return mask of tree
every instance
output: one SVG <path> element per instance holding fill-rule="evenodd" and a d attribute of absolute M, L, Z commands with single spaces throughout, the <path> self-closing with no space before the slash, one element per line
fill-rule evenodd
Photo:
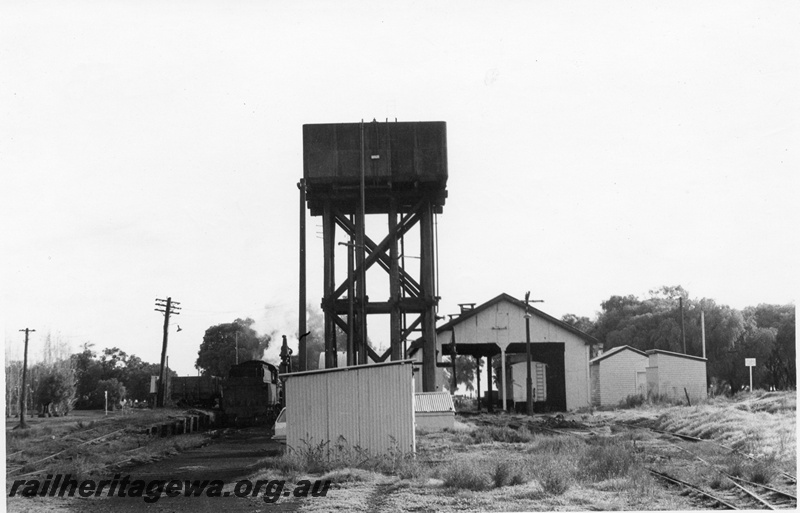
<path fill-rule="evenodd" d="M 69 345 L 59 335 L 48 332 L 45 338 L 43 349 L 43 361 L 36 365 L 32 376 L 35 380 L 34 394 L 36 403 L 40 406 L 42 415 L 66 414 L 72 409 L 75 403 L 76 387 L 76 377 L 75 366 L 69 354 Z"/>
<path fill-rule="evenodd" d="M 235 364 L 237 357 L 237 344 L 238 346 L 238 361 L 241 363 L 248 360 L 261 359 L 271 340 L 269 335 L 259 336 L 251 327 L 255 321 L 249 318 L 243 320 L 237 318 L 234 322 L 212 326 L 206 330 L 196 361 L 196 367 L 205 375 L 226 377 L 231 366 Z"/>
<path fill-rule="evenodd" d="M 35 394 L 36 401 L 42 408 L 42 414 L 50 416 L 54 413 L 67 415 L 72 405 L 75 394 L 75 384 L 70 375 L 59 372 L 51 368 L 49 373 L 42 377 L 38 383 Z"/>
<path fill-rule="evenodd" d="M 747 357 L 756 357 L 757 365 L 754 371 L 754 381 L 765 386 L 769 386 L 781 389 L 792 388 L 796 386 L 796 377 L 795 314 L 795 307 L 791 304 L 783 305 L 759 304 L 758 306 L 745 308 L 743 312 L 748 326 L 748 334 L 751 339 L 758 336 L 765 341 L 754 351 L 752 347 Z"/>
<path fill-rule="evenodd" d="M 113 410 L 116 406 L 120 404 L 122 400 L 126 398 L 126 389 L 124 385 L 115 378 L 113 378 L 106 380 L 100 380 L 97 385 L 97 387 L 93 393 L 93 402 L 103 404 L 105 403 L 105 393 L 108 392 L 108 404 L 109 410 Z"/>
<path fill-rule="evenodd" d="M 125 398 L 146 401 L 150 395 L 150 378 L 159 374 L 160 364 L 156 364 L 145 362 L 135 355 L 129 354 L 115 347 L 104 349 L 99 356 L 91 350 L 92 344 L 86 343 L 83 347 L 83 351 L 72 355 L 71 361 L 75 371 L 75 378 L 77 382 L 77 394 L 76 408 L 83 409 L 104 408 L 104 396 L 96 392 L 101 381 L 115 380 L 124 386 L 126 391 Z M 169 376 L 178 376 L 174 371 L 170 371 Z"/>
<path fill-rule="evenodd" d="M 587 334 L 591 335 L 595 329 L 595 322 L 587 317 L 583 316 L 578 316 L 574 314 L 566 314 L 562 316 L 562 321 Z"/>
<path fill-rule="evenodd" d="M 102 378 L 102 369 L 99 363 L 96 359 L 96 353 L 90 349 L 94 345 L 87 342 L 83 346 L 83 351 L 72 355 L 71 358 L 77 382 L 76 387 L 76 409 L 83 409 L 91 407 L 90 398 L 97 386 L 98 381 Z"/>
<path fill-rule="evenodd" d="M 790 318 L 784 319 L 778 330 L 773 350 L 768 361 L 773 380 L 774 387 L 781 389 L 796 388 L 796 323 L 794 313 L 794 309 Z"/>
<path fill-rule="evenodd" d="M 642 350 L 660 349 L 678 352 L 683 352 L 681 336 L 680 317 L 678 297 L 684 298 L 685 314 L 693 308 L 688 298 L 688 294 L 681 286 L 666 286 L 659 289 L 651 290 L 647 299 L 641 300 L 635 296 L 613 296 L 601 304 L 602 309 L 595 324 L 593 335 L 603 343 L 606 350 L 619 346 L 626 345 Z M 692 339 L 687 332 L 687 342 Z"/>
<path fill-rule="evenodd" d="M 456 385 L 464 385 L 468 391 L 474 391 L 474 380 L 478 371 L 479 373 L 477 360 L 473 357 L 468 355 L 456 355 Z M 449 386 L 452 381 L 452 377 L 447 381 Z"/>

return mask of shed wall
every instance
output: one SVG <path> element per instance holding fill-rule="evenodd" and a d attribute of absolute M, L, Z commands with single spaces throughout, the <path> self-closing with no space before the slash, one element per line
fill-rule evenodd
<path fill-rule="evenodd" d="M 406 451 L 415 451 L 414 424 L 414 400 L 413 367 L 409 362 L 389 365 L 369 365 L 328 372 L 287 375 L 286 384 L 287 446 L 298 450 L 327 441 L 333 446 L 343 443 L 351 447 L 358 446 L 374 454 L 384 453 L 391 449 Z"/>
<path fill-rule="evenodd" d="M 600 373 L 599 362 L 590 364 L 591 397 L 592 405 L 596 406 L 600 406 Z"/>
<path fill-rule="evenodd" d="M 656 353 L 650 355 L 650 367 L 658 367 L 653 379 L 657 384 L 657 393 L 679 400 L 685 399 L 684 387 L 693 401 L 707 398 L 706 362 L 682 357 Z M 648 388 L 650 388 L 651 376 L 648 372 Z"/>
<path fill-rule="evenodd" d="M 612 406 L 618 404 L 629 396 L 637 394 L 637 373 L 645 370 L 648 364 L 648 357 L 629 350 L 624 350 L 597 362 L 599 366 L 599 394 L 600 404 L 604 406 Z"/>

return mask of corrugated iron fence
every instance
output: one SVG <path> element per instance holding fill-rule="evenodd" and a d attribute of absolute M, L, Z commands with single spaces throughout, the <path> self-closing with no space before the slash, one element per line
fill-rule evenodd
<path fill-rule="evenodd" d="M 285 385 L 287 432 L 287 446 L 295 450 L 302 450 L 326 442 L 331 446 L 342 445 L 367 451 L 371 454 L 383 454 L 391 450 L 404 452 L 415 451 L 415 437 L 413 360 L 405 360 L 385 363 L 289 374 L 280 376 L 286 378 Z"/>

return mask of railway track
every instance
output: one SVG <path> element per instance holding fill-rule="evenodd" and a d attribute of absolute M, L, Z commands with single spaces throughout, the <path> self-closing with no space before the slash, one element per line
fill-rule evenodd
<path fill-rule="evenodd" d="M 644 428 L 664 436 L 670 436 L 680 439 L 680 443 L 664 441 L 692 459 L 698 461 L 717 475 L 717 489 L 710 491 L 698 484 L 692 484 L 663 472 L 647 469 L 651 474 L 663 480 L 687 489 L 690 496 L 702 506 L 710 504 L 727 509 L 797 509 L 796 478 L 786 472 L 774 470 L 773 486 L 753 482 L 725 471 L 722 464 L 710 460 L 720 455 L 712 453 L 703 457 L 685 446 L 699 442 L 714 442 L 681 434 L 662 431 L 649 428 Z"/>
<path fill-rule="evenodd" d="M 666 482 L 688 490 L 688 495 L 694 499 L 702 505 L 707 505 L 711 509 L 719 506 L 725 509 L 740 509 L 721 498 L 711 494 L 692 484 L 658 471 L 648 468 L 648 472 L 652 475 Z"/>
<path fill-rule="evenodd" d="M 681 489 L 680 493 L 697 505 L 699 509 L 739 509 L 752 510 L 759 509 L 774 510 L 797 509 L 796 476 L 777 468 L 766 465 L 769 482 L 756 483 L 728 469 L 734 459 L 747 460 L 757 464 L 759 460 L 738 450 L 714 441 L 634 424 L 619 423 L 614 426 L 649 433 L 635 442 L 645 461 L 649 462 L 648 473 L 668 487 Z M 587 426 L 536 422 L 528 419 L 500 420 L 480 419 L 477 423 L 484 426 L 503 425 L 515 429 L 526 427 L 532 432 L 559 434 L 583 438 L 599 436 L 609 432 L 609 426 Z"/>
<path fill-rule="evenodd" d="M 100 436 L 88 439 L 81 439 L 76 437 L 72 437 L 68 439 L 62 437 L 62 441 L 67 441 L 68 445 L 62 449 L 43 457 L 38 458 L 31 462 L 17 462 L 9 461 L 9 466 L 6 471 L 7 476 L 20 477 L 24 477 L 41 473 L 41 471 L 37 470 L 23 474 L 13 475 L 25 468 L 38 465 L 52 459 L 57 459 L 58 457 L 75 449 L 91 444 L 104 442 L 128 429 L 122 428 L 104 434 Z M 17 451 L 14 455 L 19 458 L 24 457 L 26 451 Z M 64 447 L 63 442 L 57 445 Z M 76 445 L 74 441 L 81 441 Z"/>

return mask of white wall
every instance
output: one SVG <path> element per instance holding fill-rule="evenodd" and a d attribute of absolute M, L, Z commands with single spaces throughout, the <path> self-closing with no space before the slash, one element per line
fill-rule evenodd
<path fill-rule="evenodd" d="M 630 395 L 637 395 L 637 372 L 644 372 L 649 361 L 647 356 L 625 349 L 597 362 L 599 370 L 600 404 L 604 406 L 613 406 L 618 404 Z"/>
<path fill-rule="evenodd" d="M 564 361 L 565 367 L 566 405 L 568 410 L 589 406 L 589 364 L 590 348 L 582 338 L 548 320 L 533 313 L 530 323 L 531 343 L 565 343 Z M 495 343 L 505 348 L 509 343 L 522 343 L 526 341 L 525 310 L 506 301 L 500 301 L 471 318 L 454 325 L 456 343 Z M 451 343 L 451 335 L 450 330 L 437 334 L 437 349 L 441 352 L 441 345 Z"/>
<path fill-rule="evenodd" d="M 707 390 L 706 361 L 681 356 L 662 353 L 654 353 L 649 356 L 649 368 L 657 368 L 657 372 L 648 370 L 648 389 L 652 392 L 664 395 L 679 400 L 685 400 L 684 387 L 692 400 L 699 400 L 707 397 Z"/>

